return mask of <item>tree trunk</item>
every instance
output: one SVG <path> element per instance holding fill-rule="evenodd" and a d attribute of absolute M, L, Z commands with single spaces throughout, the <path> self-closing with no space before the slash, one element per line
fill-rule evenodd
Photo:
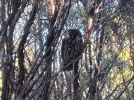
<path fill-rule="evenodd" d="M 79 85 L 78 81 L 79 77 L 79 75 L 78 71 L 79 65 L 78 66 L 79 61 L 76 61 L 73 66 L 74 68 L 73 69 L 74 73 L 73 71 L 74 75 L 73 89 L 74 91 L 73 100 L 81 100 L 80 95 L 80 93 L 78 89 Z"/>
<path fill-rule="evenodd" d="M 3 75 L 2 82 L 2 94 L 1 99 L 4 100 L 8 100 L 9 96 L 9 79 L 10 81 L 9 76 L 10 76 L 9 73 L 9 68 L 8 63 L 7 59 L 8 61 L 8 57 L 4 63 L 5 52 L 4 48 L 5 44 L 4 46 L 5 40 L 6 36 L 5 38 L 4 34 L 0 34 L 0 51 L 1 55 L 0 53 L 1 56 L 0 56 L 2 59 L 0 61 L 2 69 L 2 77 Z M 5 0 L 1 0 L 0 3 L 0 9 L 1 13 L 0 11 L 1 18 L 1 22 L 0 23 L 1 23 L 1 27 L 4 28 L 5 24 L 4 17 L 5 19 Z M 4 36 L 4 40 L 3 38 Z"/>

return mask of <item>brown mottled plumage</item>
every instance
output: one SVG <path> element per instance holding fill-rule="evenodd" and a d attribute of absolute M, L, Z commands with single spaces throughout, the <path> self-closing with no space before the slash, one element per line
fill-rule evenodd
<path fill-rule="evenodd" d="M 73 70 L 73 65 L 77 65 L 75 64 L 78 63 L 79 59 L 79 55 L 80 56 L 82 55 L 83 47 L 82 35 L 80 31 L 77 29 L 69 29 L 66 34 L 66 39 L 65 37 L 62 41 L 62 49 L 61 49 L 63 64 L 63 71 L 68 71 Z M 77 59 L 78 57 L 78 60 L 74 62 L 73 61 Z M 76 69 L 78 69 L 77 67 Z"/>

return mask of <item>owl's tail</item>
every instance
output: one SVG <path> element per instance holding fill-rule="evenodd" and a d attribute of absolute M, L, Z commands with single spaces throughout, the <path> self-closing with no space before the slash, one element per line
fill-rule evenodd
<path fill-rule="evenodd" d="M 73 70 L 73 63 L 65 63 L 63 67 L 63 71 L 69 71 Z"/>
<path fill-rule="evenodd" d="M 78 65 L 79 61 L 75 61 L 77 62 L 69 63 L 64 63 L 63 70 L 64 71 L 70 71 L 75 70 L 73 71 L 78 70 Z"/>

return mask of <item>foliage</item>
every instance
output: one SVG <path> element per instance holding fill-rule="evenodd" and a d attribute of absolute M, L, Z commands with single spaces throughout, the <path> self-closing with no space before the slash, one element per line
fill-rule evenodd
<path fill-rule="evenodd" d="M 90 0 L 18 0 L 0 0 L 0 70 L 0 94 L 2 100 L 22 100 L 26 99 L 31 100 L 79 100 L 100 100 L 104 99 L 109 100 L 133 100 L 134 96 L 134 13 L 134 1 L 132 0 Z M 79 76 L 79 86 L 76 95 L 74 95 L 74 83 L 75 77 L 73 71 L 65 72 L 62 71 L 63 66 L 63 62 L 61 56 L 61 43 L 63 39 L 66 35 L 66 30 L 74 28 L 81 30 L 84 47 L 83 54 L 79 64 L 79 68 L 78 72 Z M 79 98 L 76 99 L 77 95 Z"/>

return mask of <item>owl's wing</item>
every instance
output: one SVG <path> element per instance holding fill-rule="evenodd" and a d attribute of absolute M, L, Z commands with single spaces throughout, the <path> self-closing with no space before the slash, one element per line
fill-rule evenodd
<path fill-rule="evenodd" d="M 65 39 L 62 40 L 62 42 L 61 53 L 62 61 L 64 59 L 64 55 L 65 47 Z"/>

